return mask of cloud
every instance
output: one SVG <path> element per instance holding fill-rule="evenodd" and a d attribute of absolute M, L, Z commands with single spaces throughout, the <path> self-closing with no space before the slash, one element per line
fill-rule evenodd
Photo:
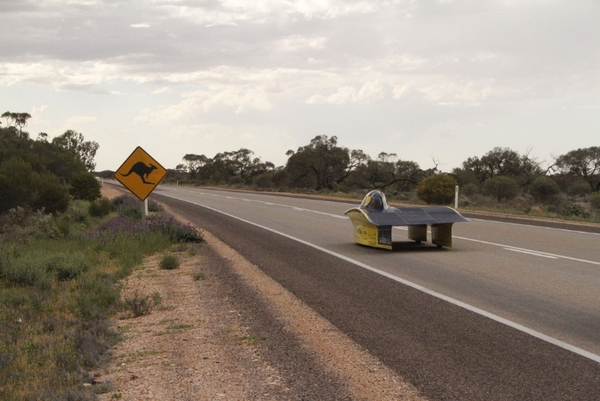
<path fill-rule="evenodd" d="M 33 115 L 31 116 L 43 113 L 49 106 L 47 105 L 43 105 L 39 106 L 34 106 L 33 105 L 31 113 Z"/>
<path fill-rule="evenodd" d="M 224 108 L 232 108 L 236 114 L 241 113 L 249 109 L 254 109 L 264 111 L 268 111 L 272 109 L 273 105 L 269 100 L 268 94 L 262 89 L 254 87 L 248 88 L 242 88 L 229 86 L 216 93 L 212 93 L 199 91 L 187 95 L 187 99 L 182 103 L 192 105 L 192 109 L 199 109 L 205 112 L 209 112 L 215 109 Z"/>
<path fill-rule="evenodd" d="M 65 121 L 64 125 L 67 126 L 71 127 L 75 127 L 91 123 L 96 122 L 98 121 L 98 117 L 94 116 L 72 116 Z"/>
<path fill-rule="evenodd" d="M 350 103 L 367 103 L 376 100 L 383 99 L 385 95 L 385 90 L 383 85 L 377 81 L 364 83 L 361 88 L 357 90 L 354 86 L 345 86 L 338 88 L 336 92 L 328 96 L 318 95 L 314 95 L 308 98 L 305 103 L 309 104 L 326 103 L 340 105 Z"/>
<path fill-rule="evenodd" d="M 379 8 L 379 2 L 375 1 L 322 0 L 308 0 L 298 1 L 288 0 L 280 1 L 276 0 L 256 1 L 234 0 L 225 0 L 221 2 L 222 6 L 229 11 L 240 15 L 257 16 L 268 14 L 299 14 L 306 18 L 334 18 L 345 15 L 352 14 L 361 14 L 374 11 Z"/>
<path fill-rule="evenodd" d="M 119 77 L 118 70 L 116 66 L 99 62 L 75 63 L 64 63 L 58 60 L 48 60 L 44 62 L 28 63 L 0 63 L 0 84 L 7 85 L 13 85 L 17 83 L 24 82 L 50 85 L 60 90 L 76 90 L 80 88 L 85 89 L 89 88 L 94 85 L 102 83 L 109 79 Z"/>
<path fill-rule="evenodd" d="M 301 35 L 293 35 L 280 40 L 280 46 L 283 50 L 288 51 L 296 51 L 310 49 L 315 49 L 319 50 L 324 48 L 327 41 L 327 37 L 305 37 Z"/>
<path fill-rule="evenodd" d="M 153 94 L 157 94 L 170 93 L 174 92 L 168 87 L 162 87 L 160 88 L 155 90 L 151 92 Z"/>
<path fill-rule="evenodd" d="M 176 121 L 180 120 L 191 121 L 195 120 L 199 113 L 205 114 L 222 109 L 229 109 L 238 114 L 251 110 L 267 111 L 272 110 L 274 106 L 270 100 L 268 94 L 260 88 L 247 88 L 247 89 L 231 86 L 215 91 L 197 91 L 185 94 L 183 100 L 176 104 L 169 106 L 152 110 L 145 110 L 135 118 L 135 123 L 155 123 L 159 121 Z"/>

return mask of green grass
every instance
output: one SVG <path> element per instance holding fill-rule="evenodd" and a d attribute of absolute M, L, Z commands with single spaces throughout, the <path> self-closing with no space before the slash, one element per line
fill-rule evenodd
<path fill-rule="evenodd" d="M 92 392 L 83 387 L 84 380 L 89 377 L 89 371 L 97 369 L 107 362 L 109 348 L 125 334 L 113 331 L 108 320 L 121 306 L 119 281 L 142 263 L 144 257 L 157 252 L 165 252 L 176 243 L 185 243 L 185 239 L 200 243 L 200 238 L 190 228 L 168 218 L 163 218 L 155 229 L 143 230 L 138 222 L 127 217 L 116 217 L 114 212 L 103 218 L 88 215 L 89 205 L 78 200 L 65 214 L 57 216 L 42 215 L 21 210 L 13 212 L 11 216 L 0 216 L 0 348 L 0 400 L 35 400 L 56 399 L 93 400 L 94 393 L 109 392 L 110 388 L 94 388 Z M 148 309 L 160 305 L 160 295 L 142 296 L 138 294 L 130 307 L 136 313 L 147 313 Z M 172 221 L 176 228 L 168 228 Z"/>
<path fill-rule="evenodd" d="M 174 255 L 170 254 L 165 254 L 161 259 L 159 263 L 160 268 L 163 269 L 170 270 L 178 268 L 180 265 L 180 261 L 178 257 Z"/>
<path fill-rule="evenodd" d="M 189 251 L 188 249 L 188 245 L 184 243 L 178 243 L 171 247 L 172 251 L 175 252 L 184 252 Z"/>

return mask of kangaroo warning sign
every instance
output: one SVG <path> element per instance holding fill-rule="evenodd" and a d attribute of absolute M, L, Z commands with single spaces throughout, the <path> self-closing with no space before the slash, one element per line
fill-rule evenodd
<path fill-rule="evenodd" d="M 140 147 L 138 146 L 114 174 L 113 177 L 120 182 L 136 196 L 141 200 L 144 201 L 166 175 L 167 171 L 162 166 Z"/>

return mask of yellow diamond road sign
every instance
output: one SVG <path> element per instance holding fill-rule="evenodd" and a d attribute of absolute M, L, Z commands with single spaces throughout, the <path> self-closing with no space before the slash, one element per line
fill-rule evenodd
<path fill-rule="evenodd" d="M 114 178 L 120 182 L 143 202 L 149 195 L 166 175 L 167 171 L 162 166 L 140 147 L 138 146 L 114 174 Z"/>

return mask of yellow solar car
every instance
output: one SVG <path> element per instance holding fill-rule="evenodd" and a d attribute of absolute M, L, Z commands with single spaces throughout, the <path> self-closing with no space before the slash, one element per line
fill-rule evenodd
<path fill-rule="evenodd" d="M 408 226 L 408 238 L 418 243 L 427 241 L 427 226 L 431 226 L 431 242 L 439 247 L 452 247 L 452 224 L 469 221 L 454 209 L 443 206 L 419 207 L 402 207 L 398 208 L 389 206 L 384 193 L 378 190 L 373 190 L 366 195 L 359 207 L 349 209 L 345 213 L 353 223 L 354 229 L 354 239 L 356 243 L 377 248 L 392 250 L 392 226 Z"/>

